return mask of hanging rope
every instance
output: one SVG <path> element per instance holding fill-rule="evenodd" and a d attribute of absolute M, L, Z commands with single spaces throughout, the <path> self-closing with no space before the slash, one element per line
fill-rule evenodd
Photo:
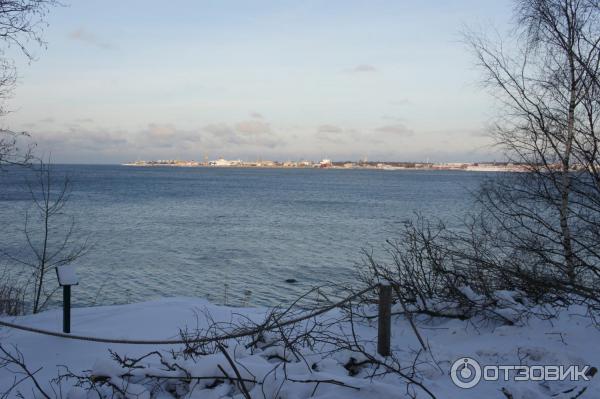
<path fill-rule="evenodd" d="M 231 333 L 215 337 L 208 337 L 184 339 L 164 340 L 149 340 L 139 339 L 135 340 L 129 339 L 116 339 L 99 337 L 76 335 L 30 327 L 3 321 L 0 320 L 0 326 L 2 326 L 29 332 L 56 337 L 76 340 L 93 342 L 119 344 L 148 345 L 171 345 L 189 343 L 206 343 L 244 337 L 254 335 L 274 327 L 281 327 L 297 323 L 320 315 L 349 302 L 379 286 L 373 285 L 362 290 L 336 303 L 320 308 L 302 316 L 279 322 L 272 323 L 272 325 L 260 326 Z"/>

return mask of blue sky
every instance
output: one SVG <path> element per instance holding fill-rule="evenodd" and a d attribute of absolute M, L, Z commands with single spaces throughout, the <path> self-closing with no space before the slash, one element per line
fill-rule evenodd
<path fill-rule="evenodd" d="M 493 103 L 478 84 L 480 75 L 459 38 L 464 25 L 494 27 L 505 31 L 511 15 L 511 1 L 312 1 L 78 1 L 52 10 L 44 36 L 48 48 L 35 50 L 38 59 L 32 63 L 17 57 L 20 79 L 13 98 L 7 104 L 12 111 L 3 121 L 4 127 L 31 132 L 43 154 L 51 154 L 56 162 L 112 163 L 138 159 L 197 159 L 223 157 L 249 159 L 354 159 L 458 161 L 492 159 L 498 157 L 487 147 L 486 125 L 493 113 Z"/>

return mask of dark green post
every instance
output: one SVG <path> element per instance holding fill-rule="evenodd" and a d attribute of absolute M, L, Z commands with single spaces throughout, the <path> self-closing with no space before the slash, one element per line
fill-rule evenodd
<path fill-rule="evenodd" d="M 70 333 L 71 303 L 71 285 L 64 285 L 63 288 L 63 333 Z"/>
<path fill-rule="evenodd" d="M 62 265 L 55 268 L 59 285 L 63 287 L 63 333 L 70 333 L 71 321 L 71 285 L 78 285 L 79 280 L 73 266 L 67 265 Z"/>

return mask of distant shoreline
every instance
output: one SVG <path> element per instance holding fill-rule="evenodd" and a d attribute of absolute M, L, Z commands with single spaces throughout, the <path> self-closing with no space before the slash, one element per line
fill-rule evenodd
<path fill-rule="evenodd" d="M 309 165 L 284 165 L 283 163 L 267 164 L 263 165 L 254 163 L 250 164 L 239 163 L 226 165 L 225 164 L 215 165 L 211 165 L 206 163 L 184 162 L 152 162 L 141 161 L 120 164 L 123 166 L 136 167 L 150 167 L 195 168 L 244 169 L 324 169 L 347 170 L 370 170 L 393 171 L 453 171 L 476 172 L 525 172 L 526 168 L 521 165 L 484 163 L 436 164 L 416 164 L 419 166 L 397 166 L 401 163 L 387 163 L 383 162 L 363 164 L 354 164 L 333 162 L 325 165 L 316 163 Z"/>

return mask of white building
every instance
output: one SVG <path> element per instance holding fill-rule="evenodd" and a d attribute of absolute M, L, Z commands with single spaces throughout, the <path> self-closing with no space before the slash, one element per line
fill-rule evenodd
<path fill-rule="evenodd" d="M 240 160 L 236 160 L 230 161 L 232 160 L 226 160 L 222 158 L 220 158 L 214 161 L 210 161 L 209 164 L 211 166 L 224 167 L 237 166 L 241 165 L 241 161 Z"/>

